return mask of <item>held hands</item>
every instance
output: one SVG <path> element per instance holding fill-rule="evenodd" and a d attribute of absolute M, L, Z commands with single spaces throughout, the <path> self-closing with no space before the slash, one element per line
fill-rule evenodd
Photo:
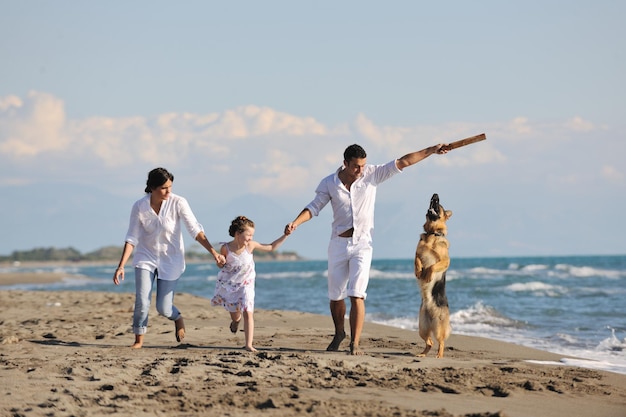
<path fill-rule="evenodd" d="M 450 145 L 448 144 L 437 144 L 439 145 L 435 145 L 436 151 L 435 149 L 435 153 L 440 154 L 446 154 L 449 150 L 448 146 Z"/>
<path fill-rule="evenodd" d="M 297 226 L 296 226 L 293 221 L 285 226 L 284 233 L 284 234 L 288 236 L 295 230 Z"/>
<path fill-rule="evenodd" d="M 215 261 L 218 267 L 221 268 L 226 264 L 226 258 L 221 253 L 217 253 L 216 251 L 216 253 L 214 256 Z"/>

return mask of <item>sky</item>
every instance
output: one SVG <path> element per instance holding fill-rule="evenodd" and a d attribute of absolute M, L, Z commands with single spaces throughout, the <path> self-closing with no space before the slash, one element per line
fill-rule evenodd
<path fill-rule="evenodd" d="M 148 171 L 162 165 L 175 175 L 173 192 L 186 197 L 212 243 L 228 240 L 228 225 L 241 213 L 256 221 L 255 241 L 272 242 L 310 200 L 319 181 L 342 165 L 343 149 L 355 142 L 367 149 L 368 163 L 381 164 L 426 147 L 484 133 L 488 140 L 421 161 L 378 187 L 374 239 L 374 257 L 412 259 L 432 193 L 438 193 L 443 206 L 454 213 L 448 223 L 451 257 L 497 257 L 626 254 L 626 117 L 626 3 L 619 1 L 452 1 L 443 3 L 420 1 L 269 2 L 160 1 L 56 2 L 0 0 L 0 231 L 0 255 L 43 247 L 72 247 L 84 253 L 109 245 L 123 245 L 132 203 L 142 197 Z M 329 206 L 316 218 L 303 225 L 280 247 L 311 259 L 325 259 L 332 214 Z M 188 234 L 184 236 L 188 248 L 199 248 Z"/>

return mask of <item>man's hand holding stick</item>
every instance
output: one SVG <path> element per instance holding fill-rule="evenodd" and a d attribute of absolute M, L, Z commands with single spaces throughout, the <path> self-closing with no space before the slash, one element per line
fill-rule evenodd
<path fill-rule="evenodd" d="M 464 139 L 449 143 L 448 145 L 443 148 L 447 151 L 448 151 L 464 146 L 475 143 L 481 141 L 486 140 L 486 135 L 483 133 L 478 135 L 470 137 Z"/>

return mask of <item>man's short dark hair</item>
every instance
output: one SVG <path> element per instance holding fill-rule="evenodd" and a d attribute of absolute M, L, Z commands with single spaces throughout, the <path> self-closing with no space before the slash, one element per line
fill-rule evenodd
<path fill-rule="evenodd" d="M 344 152 L 344 160 L 349 162 L 352 158 L 363 159 L 367 157 L 367 155 L 365 151 L 360 145 L 354 144 L 347 147 Z"/>

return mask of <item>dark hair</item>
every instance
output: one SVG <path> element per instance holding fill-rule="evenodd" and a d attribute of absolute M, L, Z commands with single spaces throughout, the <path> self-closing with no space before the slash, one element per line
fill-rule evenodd
<path fill-rule="evenodd" d="M 354 144 L 347 147 L 344 152 L 344 161 L 349 161 L 353 158 L 362 159 L 367 157 L 365 150 L 360 146 L 360 145 Z"/>
<path fill-rule="evenodd" d="M 151 193 L 155 189 L 163 185 L 169 180 L 173 182 L 175 177 L 168 171 L 164 168 L 155 168 L 149 172 L 145 190 L 146 193 Z"/>
<path fill-rule="evenodd" d="M 229 235 L 234 238 L 236 233 L 242 233 L 247 227 L 254 228 L 255 226 L 253 221 L 244 216 L 237 216 L 231 223 L 229 230 Z"/>

